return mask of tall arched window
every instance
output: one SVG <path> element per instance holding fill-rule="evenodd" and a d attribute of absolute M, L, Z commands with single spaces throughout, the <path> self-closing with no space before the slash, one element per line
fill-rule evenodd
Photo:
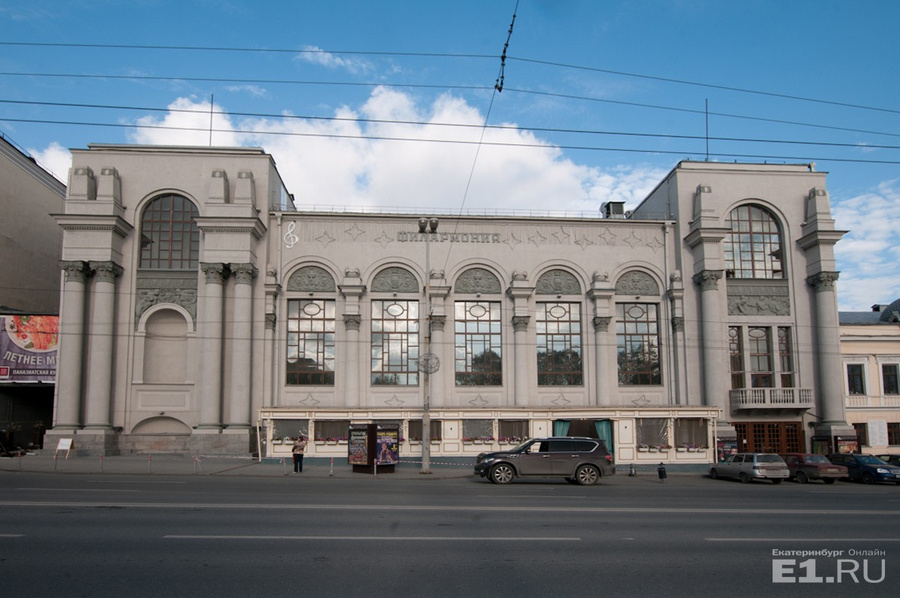
<path fill-rule="evenodd" d="M 731 278 L 756 279 L 780 279 L 785 277 L 783 266 L 783 251 L 779 226 L 773 215 L 767 209 L 753 205 L 745 205 L 732 210 L 726 223 L 730 231 L 726 237 L 724 246 L 726 267 L 726 277 Z"/>
<path fill-rule="evenodd" d="M 199 216 L 197 209 L 191 201 L 181 195 L 167 194 L 156 198 L 147 205 L 141 218 L 141 247 L 140 268 L 158 270 L 194 270 L 198 268 L 200 233 L 195 219 Z"/>

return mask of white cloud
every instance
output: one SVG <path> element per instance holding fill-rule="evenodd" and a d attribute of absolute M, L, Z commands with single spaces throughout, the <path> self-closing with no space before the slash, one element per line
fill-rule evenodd
<path fill-rule="evenodd" d="M 299 61 L 326 67 L 326 68 L 344 70 L 356 74 L 365 72 L 370 70 L 370 64 L 362 59 L 352 58 L 344 58 L 326 51 L 318 47 L 308 45 L 303 47 L 301 52 L 297 55 L 297 60 Z"/>
<path fill-rule="evenodd" d="M 66 182 L 72 158 L 69 150 L 63 147 L 58 142 L 54 142 L 44 150 L 28 149 L 28 153 L 36 160 L 38 164 L 55 176 L 59 181 Z"/>
<path fill-rule="evenodd" d="M 567 160 L 558 148 L 508 122 L 503 129 L 482 130 L 483 114 L 453 94 L 442 94 L 429 105 L 420 105 L 407 93 L 378 87 L 358 109 L 345 106 L 334 111 L 335 120 L 311 120 L 299 118 L 249 118 L 237 121 L 225 113 L 215 115 L 213 145 L 250 145 L 263 147 L 274 157 L 286 185 L 301 206 L 332 206 L 396 210 L 428 209 L 453 213 L 467 211 L 529 212 L 539 214 L 564 211 L 598 215 L 602 201 L 617 200 L 634 207 L 666 173 L 650 167 L 622 166 L 605 172 Z M 209 145 L 209 102 L 181 97 L 170 104 L 170 112 L 162 117 L 148 116 L 134 122 L 141 127 L 130 135 L 132 142 L 148 144 Z M 513 143 L 529 147 L 509 147 Z M 466 126 L 443 126 L 447 123 Z"/>
<path fill-rule="evenodd" d="M 268 96 L 268 91 L 264 88 L 257 85 L 239 85 L 235 86 L 231 86 L 227 87 L 227 90 L 233 93 L 247 92 L 254 97 L 264 97 Z"/>
<path fill-rule="evenodd" d="M 835 251 L 838 267 L 841 273 L 838 285 L 840 310 L 865 311 L 875 303 L 889 303 L 900 297 L 900 232 L 896 227 L 896 207 L 900 201 L 900 190 L 896 187 L 900 179 L 884 181 L 868 193 L 841 200 L 834 200 L 832 209 L 837 228 L 849 231 L 837 245 Z"/>

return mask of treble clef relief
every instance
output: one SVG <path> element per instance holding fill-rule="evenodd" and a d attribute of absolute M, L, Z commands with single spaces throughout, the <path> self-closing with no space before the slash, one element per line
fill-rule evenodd
<path fill-rule="evenodd" d="M 287 233 L 283 237 L 287 248 L 290 249 L 299 242 L 299 237 L 293 233 L 296 227 L 296 223 L 291 221 L 288 225 Z"/>

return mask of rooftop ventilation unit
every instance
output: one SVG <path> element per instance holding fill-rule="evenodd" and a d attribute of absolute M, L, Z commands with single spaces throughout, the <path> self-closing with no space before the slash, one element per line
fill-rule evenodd
<path fill-rule="evenodd" d="M 601 210 L 604 218 L 626 219 L 626 215 L 624 207 L 626 202 L 609 201 L 602 203 Z"/>

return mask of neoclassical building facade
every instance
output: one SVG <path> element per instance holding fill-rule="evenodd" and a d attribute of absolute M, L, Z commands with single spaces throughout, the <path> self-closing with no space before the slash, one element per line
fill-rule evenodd
<path fill-rule="evenodd" d="M 842 235 L 831 218 L 825 176 L 806 165 L 763 165 L 681 162 L 632 213 L 611 202 L 596 218 L 438 215 L 306 211 L 296 208 L 270 156 L 258 149 L 95 145 L 74 152 L 65 212 L 55 216 L 63 231 L 61 337 L 53 437 L 73 437 L 79 450 L 288 455 L 290 438 L 306 433 L 314 456 L 341 456 L 350 423 L 382 422 L 401 425 L 401 454 L 415 459 L 424 435 L 434 456 L 464 456 L 529 437 L 554 434 L 585 435 L 607 439 L 619 462 L 709 462 L 718 450 L 807 450 L 812 439 L 854 433 L 845 422 L 838 337 L 833 248 Z"/>

